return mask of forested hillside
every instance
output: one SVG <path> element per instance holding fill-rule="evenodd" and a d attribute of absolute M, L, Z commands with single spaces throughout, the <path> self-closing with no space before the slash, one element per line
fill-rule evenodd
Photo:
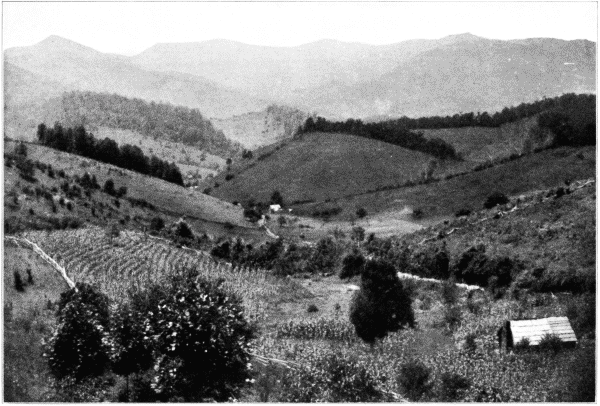
<path fill-rule="evenodd" d="M 522 103 L 516 106 L 505 108 L 495 113 L 481 112 L 473 112 L 443 116 L 431 116 L 416 118 L 403 117 L 390 120 L 377 120 L 389 122 L 408 129 L 427 129 L 456 128 L 473 126 L 486 127 L 499 127 L 504 124 L 515 122 L 521 119 L 531 117 L 546 111 L 560 111 L 578 116 L 576 121 L 581 121 L 582 117 L 590 118 L 589 112 L 595 112 L 596 96 L 592 94 L 579 94 L 569 93 L 558 97 L 546 98 L 529 103 Z M 577 126 L 582 127 L 586 124 Z"/>
<path fill-rule="evenodd" d="M 356 120 L 350 119 L 344 122 L 337 122 L 329 121 L 321 117 L 314 119 L 310 116 L 306 121 L 304 125 L 299 131 L 299 133 L 307 133 L 320 132 L 350 134 L 385 142 L 409 149 L 429 154 L 441 159 L 455 159 L 459 158 L 453 146 L 440 139 L 431 138 L 427 139 L 420 133 L 413 132 L 404 127 L 395 124 L 390 122 L 378 123 L 364 123 L 360 120 Z"/>
<path fill-rule="evenodd" d="M 37 134 L 40 144 L 62 151 L 72 153 L 141 173 L 159 178 L 183 186 L 183 179 L 180 171 L 176 164 L 164 161 L 154 156 L 148 158 L 138 146 L 127 144 L 119 146 L 114 140 L 107 138 L 98 140 L 82 126 L 74 128 L 64 128 L 57 122 L 52 129 L 43 124 L 39 124 Z"/>
<path fill-rule="evenodd" d="M 113 94 L 75 91 L 64 94 L 61 100 L 61 122 L 67 126 L 85 125 L 86 127 L 93 126 L 101 126 L 135 131 L 155 139 L 161 138 L 201 148 L 212 154 L 222 156 L 230 156 L 241 149 L 240 145 L 227 139 L 221 130 L 216 130 L 210 121 L 203 116 L 199 110 L 185 107 L 162 103 L 149 102 L 139 99 L 133 99 Z"/>

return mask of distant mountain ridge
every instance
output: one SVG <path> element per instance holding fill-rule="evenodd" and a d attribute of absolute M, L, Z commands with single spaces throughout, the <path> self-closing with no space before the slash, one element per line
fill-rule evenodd
<path fill-rule="evenodd" d="M 205 78 L 178 72 L 150 72 L 132 64 L 130 58 L 119 55 L 102 53 L 72 41 L 56 36 L 52 36 L 34 45 L 25 47 L 11 48 L 5 51 L 5 61 L 29 74 L 52 80 L 60 84 L 68 90 L 82 90 L 115 93 L 128 97 L 135 97 L 151 101 L 171 103 L 199 109 L 206 116 L 227 116 L 266 108 L 269 103 L 247 95 L 233 89 L 229 89 Z M 29 87 L 34 88 L 37 83 L 32 83 Z M 32 96 L 29 101 L 35 101 Z"/>
<path fill-rule="evenodd" d="M 585 40 L 566 41 L 548 38 L 534 38 L 508 41 L 489 39 L 466 33 L 435 39 L 419 39 L 384 45 L 373 45 L 324 40 L 292 47 L 255 46 L 228 40 L 216 40 L 194 43 L 160 43 L 132 57 L 103 53 L 54 35 L 33 46 L 5 50 L 6 62 L 30 73 L 56 81 L 69 90 L 87 90 L 99 92 L 115 92 L 125 96 L 172 103 L 200 109 L 204 116 L 223 118 L 259 111 L 274 103 L 336 119 L 376 116 L 391 117 L 453 114 L 469 111 L 497 111 L 504 107 L 567 93 L 596 93 L 596 43 Z"/>

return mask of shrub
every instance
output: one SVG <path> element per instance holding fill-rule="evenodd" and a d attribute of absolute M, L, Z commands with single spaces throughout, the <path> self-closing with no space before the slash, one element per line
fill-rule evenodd
<path fill-rule="evenodd" d="M 330 237 L 325 237 L 319 240 L 307 265 L 307 270 L 312 273 L 325 273 L 333 271 L 338 261 L 338 248 L 334 240 Z"/>
<path fill-rule="evenodd" d="M 33 285 L 34 283 L 34 281 L 32 273 L 31 268 L 27 268 L 26 273 L 27 271 L 27 281 L 28 285 Z"/>
<path fill-rule="evenodd" d="M 51 374 L 57 379 L 71 378 L 76 382 L 102 375 L 109 365 L 109 346 L 110 340 L 108 334 L 109 321 L 108 298 L 103 294 L 98 292 L 89 285 L 78 282 L 75 288 L 62 293 L 58 304 L 57 317 L 57 324 L 52 334 L 46 342 L 44 356 L 47 358 Z"/>
<path fill-rule="evenodd" d="M 307 312 L 310 313 L 314 313 L 319 311 L 318 307 L 314 304 L 310 304 L 307 309 Z"/>
<path fill-rule="evenodd" d="M 391 397 L 382 389 L 384 382 L 382 378 L 371 374 L 366 365 L 343 353 L 335 352 L 314 359 L 310 364 L 287 372 L 282 379 L 282 388 L 280 402 L 371 402 L 392 401 Z"/>
<path fill-rule="evenodd" d="M 469 333 L 465 338 L 464 349 L 467 353 L 474 353 L 477 349 L 476 336 L 477 335 L 473 333 Z"/>
<path fill-rule="evenodd" d="M 422 208 L 415 208 L 412 213 L 413 218 L 416 219 L 422 219 L 424 216 L 424 212 Z"/>
<path fill-rule="evenodd" d="M 282 206 L 283 206 L 283 198 L 280 192 L 276 190 L 272 193 L 271 198 L 271 203 L 274 204 L 278 204 Z"/>
<path fill-rule="evenodd" d="M 122 186 L 115 192 L 115 196 L 118 198 L 122 198 L 121 197 L 126 195 L 128 191 L 127 187 L 126 186 Z"/>
<path fill-rule="evenodd" d="M 158 232 L 162 230 L 165 226 L 164 220 L 160 217 L 153 217 L 150 223 L 150 230 Z"/>
<path fill-rule="evenodd" d="M 445 372 L 447 373 L 442 374 L 441 379 L 440 396 L 443 401 L 454 401 L 458 399 L 461 391 L 467 390 L 470 387 L 471 383 L 467 378 L 455 373 Z"/>
<path fill-rule="evenodd" d="M 229 173 L 229 175 L 228 173 L 225 177 L 225 180 L 228 181 L 234 178 L 234 175 Z"/>
<path fill-rule="evenodd" d="M 22 278 L 18 270 L 15 270 L 13 274 L 14 276 L 14 285 L 15 289 L 19 292 L 24 292 L 25 290 L 25 286 L 22 280 Z"/>
<path fill-rule="evenodd" d="M 455 329 L 462 320 L 462 316 L 460 308 L 457 306 L 450 306 L 445 309 L 444 315 L 444 321 L 447 327 L 451 330 Z"/>
<path fill-rule="evenodd" d="M 342 267 L 341 271 L 339 275 L 340 279 L 347 279 L 356 276 L 360 275 L 365 264 L 365 259 L 361 252 L 355 249 L 343 258 L 342 263 Z"/>
<path fill-rule="evenodd" d="M 357 209 L 356 214 L 359 218 L 363 218 L 367 216 L 367 212 L 364 208 L 360 207 L 362 208 Z"/>
<path fill-rule="evenodd" d="M 509 203 L 509 200 L 507 196 L 500 192 L 495 191 L 497 192 L 494 192 L 489 195 L 484 203 L 484 208 L 486 209 L 490 209 L 498 205 Z"/>
<path fill-rule="evenodd" d="M 406 396 L 412 401 L 418 401 L 424 395 L 430 391 L 432 387 L 432 383 L 429 382 L 430 374 L 430 370 L 422 363 L 416 360 L 411 360 L 401 365 L 397 380 L 398 385 Z"/>
<path fill-rule="evenodd" d="M 546 351 L 551 352 L 555 354 L 559 352 L 562 348 L 563 344 L 561 340 L 558 336 L 548 333 L 543 336 L 539 343 L 538 348 L 542 351 Z"/>
<path fill-rule="evenodd" d="M 186 239 L 192 239 L 194 238 L 194 234 L 190 226 L 182 219 L 181 219 L 175 223 L 172 228 L 172 232 L 173 232 L 175 236 Z"/>
<path fill-rule="evenodd" d="M 365 238 L 365 231 L 364 227 L 356 226 L 352 228 L 352 232 L 351 239 L 358 242 L 362 242 Z"/>
<path fill-rule="evenodd" d="M 443 282 L 441 286 L 441 292 L 443 301 L 447 305 L 452 305 L 456 303 L 458 299 L 459 294 L 459 290 L 455 283 L 453 279 L 448 279 Z"/>
<path fill-rule="evenodd" d="M 411 300 L 397 276 L 395 268 L 388 262 L 381 260 L 367 261 L 361 276 L 361 289 L 355 293 L 351 304 L 350 319 L 356 330 L 357 335 L 366 342 L 371 343 L 386 336 L 390 332 L 396 331 L 406 326 L 414 327 L 414 315 L 411 305 Z"/>
<path fill-rule="evenodd" d="M 108 179 L 105 183 L 103 189 L 104 192 L 112 196 L 116 196 L 116 192 L 114 182 L 112 179 Z"/>
<path fill-rule="evenodd" d="M 461 208 L 463 209 L 458 210 L 455 214 L 456 217 L 467 216 L 471 214 L 471 210 L 465 208 Z"/>
<path fill-rule="evenodd" d="M 527 337 L 523 337 L 519 342 L 515 344 L 514 348 L 518 350 L 525 350 L 530 348 L 530 342 L 528 338 Z"/>

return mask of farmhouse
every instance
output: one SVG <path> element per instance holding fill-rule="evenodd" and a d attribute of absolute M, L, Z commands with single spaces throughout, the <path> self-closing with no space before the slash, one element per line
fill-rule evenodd
<path fill-rule="evenodd" d="M 573 330 L 567 317 L 550 317 L 548 318 L 529 320 L 510 320 L 505 322 L 504 326 L 499 329 L 498 334 L 499 343 L 501 348 L 511 348 L 523 341 L 527 341 L 530 346 L 537 346 L 545 335 L 553 335 L 558 337 L 565 346 L 573 346 L 577 343 L 577 339 Z"/>

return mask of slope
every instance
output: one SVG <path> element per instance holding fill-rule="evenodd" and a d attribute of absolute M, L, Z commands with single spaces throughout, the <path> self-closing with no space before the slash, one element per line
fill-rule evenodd
<path fill-rule="evenodd" d="M 496 111 L 506 106 L 571 92 L 582 93 L 595 91 L 595 43 L 581 40 L 565 41 L 555 39 L 512 41 L 491 40 L 473 36 L 468 40 L 451 42 L 419 54 L 376 79 L 352 85 L 325 86 L 320 89 L 311 89 L 297 98 L 298 104 L 311 106 L 321 114 L 329 114 L 348 117 L 361 117 L 381 115 L 400 116 L 446 115 L 461 111 Z"/>
<path fill-rule="evenodd" d="M 12 48 L 5 51 L 5 60 L 20 68 L 42 76 L 48 77 L 68 88 L 101 92 L 115 92 L 125 96 L 157 101 L 163 101 L 200 109 L 207 116 L 220 116 L 225 117 L 250 111 L 257 111 L 266 107 L 267 103 L 237 91 L 226 88 L 211 81 L 194 75 L 169 72 L 160 73 L 144 70 L 132 64 L 127 57 L 102 53 L 60 37 L 52 36 L 32 46 Z M 32 83 L 26 87 L 31 89 L 36 84 Z"/>
<path fill-rule="evenodd" d="M 113 166 L 34 144 L 27 144 L 28 159 L 41 165 L 51 165 L 52 171 L 33 168 L 34 182 L 25 181 L 14 164 L 5 167 L 4 189 L 5 193 L 5 218 L 29 228 L 36 228 L 35 224 L 54 223 L 53 217 L 75 220 L 79 224 L 88 223 L 104 226 L 113 222 L 120 222 L 128 227 L 141 229 L 148 226 L 152 218 L 156 216 L 164 217 L 166 223 L 184 217 L 199 235 L 204 232 L 214 235 L 240 234 L 250 239 L 264 237 L 264 233 L 245 220 L 241 208 L 215 198 L 165 181 Z M 83 176 L 85 172 L 95 176 L 100 186 L 110 179 L 114 180 L 115 190 L 125 186 L 127 191 L 125 197 L 119 200 L 99 191 L 93 192 L 90 197 L 83 194 L 80 186 L 78 193 L 66 192 L 62 189 L 65 182 L 73 189 L 76 184 L 75 178 Z M 5 142 L 5 151 L 14 151 L 15 142 Z M 65 206 L 70 199 L 72 203 L 71 209 Z M 58 199 L 62 195 L 64 202 L 58 205 Z M 59 173 L 64 170 L 64 177 Z"/>
<path fill-rule="evenodd" d="M 213 119 L 212 121 L 215 127 L 223 131 L 227 138 L 233 141 L 241 144 L 245 147 L 251 149 L 275 143 L 275 142 L 290 138 L 296 133 L 297 128 L 303 124 L 308 114 L 295 109 L 283 106 L 271 105 L 266 109 L 259 112 L 252 112 L 223 119 Z"/>
<path fill-rule="evenodd" d="M 431 159 L 429 155 L 409 150 L 386 143 L 350 135 L 340 134 L 311 133 L 279 145 L 262 154 L 256 153 L 254 159 L 243 168 L 236 171 L 235 167 L 227 173 L 223 173 L 214 179 L 214 183 L 205 186 L 213 188 L 212 195 L 231 201 L 245 201 L 251 198 L 264 202 L 268 202 L 274 190 L 279 190 L 286 202 L 324 200 L 337 198 L 344 195 L 358 193 L 392 183 L 401 183 L 417 177 Z"/>
<path fill-rule="evenodd" d="M 454 215 L 460 209 L 477 210 L 481 208 L 486 197 L 496 190 L 510 196 L 520 195 L 529 191 L 561 186 L 566 180 L 583 179 L 595 176 L 596 162 L 595 147 L 562 147 L 531 154 L 499 165 L 432 183 L 362 194 L 335 200 L 327 204 L 342 208 L 342 216 L 351 217 L 357 207 L 364 207 L 368 213 L 383 213 L 394 218 L 406 218 L 407 207 L 409 215 L 412 210 L 420 209 L 425 217 L 421 220 L 415 219 L 411 220 L 426 224 Z M 322 204 L 303 205 L 302 211 L 312 212 Z"/>

